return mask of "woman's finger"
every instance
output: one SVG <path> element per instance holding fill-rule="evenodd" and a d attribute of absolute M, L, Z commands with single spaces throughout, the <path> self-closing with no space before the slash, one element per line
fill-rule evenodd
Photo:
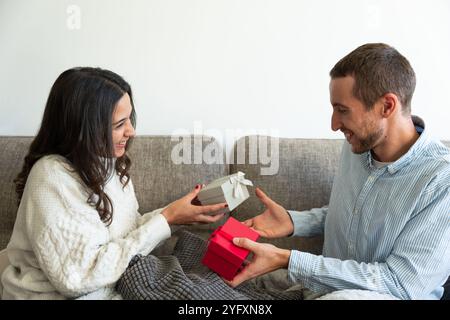
<path fill-rule="evenodd" d="M 202 186 L 201 184 L 197 184 L 185 197 L 187 197 L 189 201 L 190 202 L 195 199 L 202 188 Z"/>
<path fill-rule="evenodd" d="M 213 223 L 218 221 L 221 219 L 225 216 L 225 213 L 219 213 L 221 214 L 211 215 L 206 215 L 202 214 L 198 216 L 198 221 L 201 223 Z"/>
<path fill-rule="evenodd" d="M 220 204 L 209 205 L 199 206 L 196 208 L 198 213 L 203 214 L 213 213 L 228 207 L 227 203 L 218 203 Z"/>

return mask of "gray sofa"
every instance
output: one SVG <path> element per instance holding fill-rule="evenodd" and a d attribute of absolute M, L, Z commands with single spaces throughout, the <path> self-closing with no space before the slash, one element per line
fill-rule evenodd
<path fill-rule="evenodd" d="M 134 141 L 130 153 L 133 162 L 131 174 L 140 206 L 140 212 L 147 212 L 164 206 L 184 195 L 199 183 L 207 183 L 217 178 L 239 171 L 245 172 L 247 178 L 253 181 L 254 185 L 260 187 L 273 199 L 288 209 L 301 210 L 327 205 L 329 199 L 333 178 L 337 165 L 343 140 L 307 139 L 297 139 L 279 138 L 279 171 L 273 175 L 261 175 L 261 168 L 268 167 L 259 163 L 251 164 L 257 150 L 248 142 L 262 137 L 244 137 L 236 142 L 234 150 L 234 159 L 240 159 L 242 164 L 237 163 L 207 164 L 175 164 L 171 159 L 171 151 L 180 141 L 172 141 L 171 136 L 137 136 Z M 14 224 L 17 208 L 17 204 L 13 180 L 21 169 L 23 158 L 32 139 L 31 137 L 12 137 L 2 136 L 0 140 L 0 209 L 0 250 L 4 249 L 8 243 Z M 294 248 L 313 253 L 321 253 L 322 238 L 292 238 L 270 240 L 264 239 L 260 241 L 271 242 L 281 247 Z M 233 216 L 242 221 L 263 211 L 263 206 L 254 194 L 254 188 L 250 188 L 251 197 L 238 207 Z M 215 228 L 225 221 L 223 220 L 211 225 L 195 225 L 186 228 L 206 239 Z M 196 136 L 191 141 L 193 148 L 202 144 L 202 148 L 214 146 L 219 150 L 222 148 L 217 141 L 205 136 Z M 157 253 L 169 252 L 176 241 L 175 235 L 161 246 L 156 249 Z M 236 146 L 244 146 L 245 158 L 241 152 L 238 156 Z M 5 262 L 5 253 L 0 260 L 0 273 Z M 450 147 L 450 142 L 445 143 Z"/>
<path fill-rule="evenodd" d="M 260 169 L 268 166 L 259 164 L 249 164 L 250 152 L 257 152 L 249 146 L 249 137 L 242 137 L 236 144 L 245 144 L 245 158 L 244 164 L 227 164 L 225 160 L 220 164 L 175 164 L 171 159 L 172 150 L 180 141 L 172 141 L 170 136 L 136 136 L 130 151 L 130 156 L 133 162 L 130 174 L 134 184 L 140 206 L 140 213 L 162 207 L 184 195 L 199 183 L 207 183 L 217 178 L 239 171 L 246 173 L 246 178 L 252 180 L 255 186 L 259 186 L 272 198 L 287 208 L 300 210 L 327 204 L 342 142 L 342 140 L 284 139 L 279 139 L 279 169 L 276 175 L 260 175 Z M 5 248 L 11 235 L 17 210 L 17 203 L 13 180 L 21 169 L 23 158 L 32 139 L 31 137 L 5 137 L 0 137 L 0 219 L 0 250 Z M 249 187 L 251 197 L 236 209 L 235 217 L 242 220 L 261 212 L 264 208 L 254 194 L 254 188 Z M 276 242 L 287 247 L 294 246 L 306 251 L 320 252 L 321 239 L 307 239 L 301 240 L 292 238 Z M 189 229 L 205 238 L 224 220 L 215 224 L 190 226 Z M 212 143 L 218 148 L 222 148 L 218 142 L 206 136 L 198 136 L 191 139 L 193 149 L 201 141 L 204 148 Z M 236 149 L 234 158 L 238 159 Z"/>

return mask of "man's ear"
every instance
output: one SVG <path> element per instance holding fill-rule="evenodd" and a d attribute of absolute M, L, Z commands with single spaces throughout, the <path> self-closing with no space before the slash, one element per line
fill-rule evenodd
<path fill-rule="evenodd" d="M 387 118 L 394 114 L 397 110 L 397 109 L 401 109 L 400 101 L 398 99 L 397 95 L 393 93 L 387 93 L 381 98 L 382 100 L 382 117 Z"/>

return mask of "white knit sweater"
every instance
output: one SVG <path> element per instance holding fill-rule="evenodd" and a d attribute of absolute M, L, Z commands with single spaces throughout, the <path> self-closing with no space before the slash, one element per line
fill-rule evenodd
<path fill-rule="evenodd" d="M 120 298 L 114 291 L 114 285 L 126 268 L 132 257 L 137 254 L 147 254 L 162 241 L 170 237 L 171 233 L 169 225 L 159 209 L 141 216 L 138 212 L 138 204 L 131 181 L 124 189 L 118 175 L 114 174 L 106 184 L 105 189 L 113 204 L 114 210 L 112 225 L 107 226 L 101 221 L 97 211 L 87 203 L 88 194 L 77 174 L 69 171 L 71 167 L 63 157 L 52 155 L 41 158 L 33 167 L 29 175 L 18 211 L 11 239 L 7 247 L 8 257 L 11 264 L 4 272 L 1 279 L 4 287 L 3 299 L 51 299 L 80 298 L 101 299 Z"/>

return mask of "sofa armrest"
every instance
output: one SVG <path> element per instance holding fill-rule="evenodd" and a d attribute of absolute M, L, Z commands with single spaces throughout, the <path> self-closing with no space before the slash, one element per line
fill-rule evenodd
<path fill-rule="evenodd" d="M 0 251 L 0 279 L 3 272 L 9 264 L 9 262 L 6 249 L 4 249 Z M 3 290 L 2 283 L 0 280 L 0 300 L 3 293 Z"/>

